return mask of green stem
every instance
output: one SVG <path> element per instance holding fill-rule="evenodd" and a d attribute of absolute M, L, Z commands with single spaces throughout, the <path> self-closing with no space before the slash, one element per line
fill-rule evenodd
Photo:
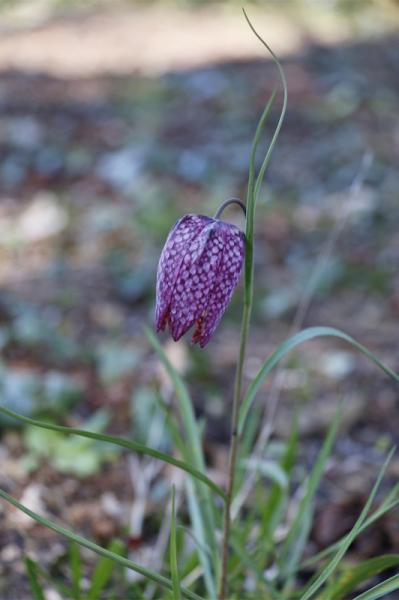
<path fill-rule="evenodd" d="M 264 177 L 267 168 L 284 119 L 287 105 L 287 86 L 284 72 L 278 59 L 272 50 L 254 28 L 244 9 L 242 10 L 249 26 L 255 35 L 270 53 L 278 69 L 283 88 L 283 103 L 279 119 L 267 151 L 257 176 L 255 178 L 255 158 L 260 139 L 275 98 L 276 92 L 272 93 L 260 119 L 256 130 L 250 156 L 246 211 L 246 242 L 244 303 L 241 329 L 239 355 L 236 371 L 232 411 L 232 418 L 228 472 L 228 482 L 224 510 L 224 517 L 222 551 L 222 567 L 219 592 L 218 596 L 219 600 L 225 600 L 227 593 L 227 582 L 230 532 L 231 528 L 231 506 L 233 498 L 236 466 L 239 442 L 239 436 L 238 429 L 242 389 L 243 370 L 253 301 L 253 246 L 255 209 Z"/>

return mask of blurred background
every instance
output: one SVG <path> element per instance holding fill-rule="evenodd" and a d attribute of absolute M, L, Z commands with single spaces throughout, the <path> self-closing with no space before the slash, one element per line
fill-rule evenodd
<path fill-rule="evenodd" d="M 153 324 L 156 264 L 168 230 L 179 216 L 188 212 L 212 214 L 227 196 L 245 196 L 249 151 L 257 120 L 272 90 L 280 86 L 275 67 L 245 23 L 240 6 L 244 4 L 255 26 L 283 61 L 289 89 L 289 109 L 262 194 L 256 218 L 255 310 L 245 374 L 247 383 L 267 355 L 297 327 L 328 324 L 348 332 L 398 371 L 399 259 L 399 3 L 394 0 L 261 0 L 254 2 L 71 0 L 0 1 L 0 403 L 24 414 L 72 425 L 127 435 L 141 441 L 156 417 L 156 395 L 171 396 L 170 387 L 144 336 L 143 323 Z M 303 345 L 259 393 L 258 406 L 278 404 L 273 440 L 284 440 L 290 430 L 292 413 L 300 407 L 301 462 L 294 477 L 300 482 L 313 461 L 340 398 L 345 398 L 343 425 L 319 500 L 310 551 L 318 551 L 348 530 L 364 501 L 387 448 L 398 442 L 399 416 L 397 393 L 391 383 L 363 358 L 332 339 Z M 160 504 L 169 492 L 171 472 L 163 470 L 144 476 L 143 462 L 87 440 L 67 438 L 0 419 L 0 485 L 34 510 L 58 519 L 105 546 L 115 535 L 124 537 L 138 562 L 154 564 Z M 238 292 L 206 351 L 191 348 L 187 340 L 174 344 L 162 336 L 168 356 L 188 380 L 198 413 L 206 422 L 205 439 L 211 476 L 224 485 L 234 367 L 237 356 L 241 296 Z M 0 508 L 0 599 L 28 598 L 22 557 L 28 552 L 57 577 L 64 578 L 65 541 L 1 503 Z M 398 515 L 389 515 L 351 551 L 362 558 L 386 551 L 399 552 Z M 281 108 L 275 103 L 262 147 L 266 148 Z M 399 459 L 392 462 L 387 485 L 398 480 Z M 243 227 L 241 214 L 230 208 L 224 217 Z M 158 438 L 155 443 L 167 449 L 169 440 Z"/>

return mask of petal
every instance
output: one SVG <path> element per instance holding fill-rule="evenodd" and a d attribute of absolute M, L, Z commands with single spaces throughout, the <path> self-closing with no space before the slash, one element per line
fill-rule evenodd
<path fill-rule="evenodd" d="M 209 218 L 190 214 L 182 217 L 173 227 L 168 236 L 161 254 L 158 266 L 156 292 L 156 325 L 157 331 L 165 329 L 170 309 L 170 304 L 174 286 L 178 275 L 186 252 L 189 247 L 192 240 L 196 239 L 209 220 Z"/>
<path fill-rule="evenodd" d="M 178 340 L 199 319 L 206 309 L 222 257 L 223 249 L 223 240 L 219 233 L 218 221 L 210 219 L 207 226 L 202 230 L 199 236 L 191 242 L 189 249 L 186 253 L 178 275 L 172 295 L 169 318 L 170 327 L 173 339 Z"/>
<path fill-rule="evenodd" d="M 193 335 L 192 342 L 198 343 L 202 348 L 208 343 L 225 311 L 240 277 L 244 259 L 245 251 L 245 237 L 242 231 L 232 225 L 221 222 L 220 231 L 223 237 L 224 241 L 222 257 L 218 270 L 213 288 L 210 295 L 205 311 L 198 321 L 196 330 Z"/>

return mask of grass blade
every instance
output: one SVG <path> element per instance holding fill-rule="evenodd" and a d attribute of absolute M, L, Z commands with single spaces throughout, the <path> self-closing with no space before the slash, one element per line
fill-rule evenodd
<path fill-rule="evenodd" d="M 158 355 L 171 380 L 176 393 L 179 410 L 182 420 L 185 436 L 184 443 L 180 446 L 186 463 L 192 463 L 198 471 L 205 473 L 205 461 L 200 433 L 196 420 L 190 396 L 182 379 L 170 362 L 157 338 L 151 330 L 146 328 L 147 337 L 151 345 Z M 220 560 L 216 535 L 216 521 L 214 511 L 214 504 L 208 490 L 198 483 L 198 478 L 195 482 L 195 491 L 198 496 L 190 506 L 196 505 L 196 520 L 197 528 L 195 532 L 196 536 L 209 547 L 212 554 L 212 561 L 208 568 L 213 567 L 212 581 L 216 581 L 220 568 Z M 202 533 L 197 529 L 202 528 Z"/>
<path fill-rule="evenodd" d="M 262 134 L 268 118 L 277 92 L 273 92 L 268 101 L 265 107 L 257 126 L 250 154 L 246 209 L 246 237 L 245 268 L 245 301 L 248 305 L 252 303 L 253 261 L 253 248 L 254 226 L 254 219 L 256 203 L 254 192 L 255 186 L 255 165 L 256 153 L 260 140 Z"/>
<path fill-rule="evenodd" d="M 388 594 L 399 589 L 399 575 L 395 575 L 383 582 L 375 586 L 369 590 L 355 597 L 354 600 L 374 600 L 385 597 Z"/>
<path fill-rule="evenodd" d="M 167 589 L 172 590 L 172 582 L 167 578 L 128 559 L 102 547 L 87 539 L 45 518 L 31 510 L 19 502 L 2 489 L 0 487 L 0 497 L 14 506 L 30 517 L 38 523 L 62 535 L 71 541 L 89 549 L 100 555 L 113 560 L 117 563 L 140 574 Z M 182 595 L 190 600 L 203 600 L 201 597 L 185 588 L 182 588 Z"/>
<path fill-rule="evenodd" d="M 346 569 L 336 582 L 328 589 L 328 600 L 345 600 L 348 596 L 348 594 L 365 581 L 387 569 L 399 564 L 399 555 L 385 555 L 376 557 L 363 562 L 351 568 Z"/>
<path fill-rule="evenodd" d="M 81 577 L 82 573 L 81 566 L 81 558 L 79 548 L 77 544 L 73 542 L 70 546 L 69 555 L 69 559 L 71 570 L 71 574 L 72 588 L 71 592 L 74 600 L 80 600 L 81 598 L 80 590 L 81 586 Z"/>
<path fill-rule="evenodd" d="M 266 501 L 262 511 L 261 529 L 259 539 L 264 541 L 269 542 L 273 535 L 275 530 L 279 523 L 287 500 L 287 491 L 281 488 L 278 484 L 274 483 L 271 487 Z M 288 481 L 292 470 L 297 452 L 298 440 L 298 427 L 297 420 L 295 418 L 285 452 L 281 460 L 280 465 L 283 470 L 286 474 Z M 267 561 L 267 555 L 264 560 Z"/>
<path fill-rule="evenodd" d="M 307 600 L 312 597 L 315 592 L 324 584 L 333 572 L 343 557 L 354 540 L 358 535 L 362 525 L 366 519 L 369 510 L 374 499 L 386 470 L 395 450 L 393 448 L 385 461 L 366 503 L 364 507 L 350 532 L 345 537 L 341 543 L 335 555 L 322 570 L 316 579 L 302 595 L 301 600 Z"/>
<path fill-rule="evenodd" d="M 177 547 L 176 524 L 175 499 L 175 489 L 173 485 L 172 490 L 172 508 L 171 519 L 170 542 L 170 566 L 172 579 L 173 589 L 173 600 L 181 600 L 180 584 L 180 580 L 178 568 L 177 557 Z"/>
<path fill-rule="evenodd" d="M 399 375 L 379 360 L 375 355 L 349 335 L 337 329 L 329 327 L 312 327 L 303 330 L 295 334 L 285 341 L 266 359 L 258 373 L 251 383 L 246 393 L 240 410 L 239 429 L 239 433 L 242 432 L 245 422 L 247 416 L 256 394 L 268 374 L 278 363 L 283 358 L 294 348 L 304 342 L 319 337 L 332 337 L 340 339 L 347 342 L 366 356 L 387 374 L 399 383 Z"/>
<path fill-rule="evenodd" d="M 202 565 L 204 581 L 210 600 L 216 599 L 216 588 L 215 579 L 211 569 L 212 559 L 212 554 L 208 544 L 205 525 L 200 506 L 200 500 L 195 490 L 191 479 L 187 478 L 185 483 L 188 505 L 188 509 L 193 530 L 193 536 L 196 542 L 199 559 Z M 183 457 L 187 451 L 187 447 L 184 441 L 168 406 L 166 406 L 162 398 L 159 395 L 157 398 L 159 406 L 166 416 L 166 425 L 175 446 L 179 450 Z"/>
<path fill-rule="evenodd" d="M 391 510 L 399 505 L 399 499 L 387 502 L 387 498 L 382 504 L 368 519 L 364 522 L 359 531 L 359 535 L 361 533 L 371 525 L 385 514 Z M 324 549 L 315 555 L 308 559 L 303 562 L 300 566 L 300 570 L 305 569 L 332 554 L 339 546 L 342 542 L 346 536 L 343 536 L 342 538 L 330 546 Z"/>
<path fill-rule="evenodd" d="M 254 204 L 256 204 L 267 167 L 270 161 L 271 156 L 279 135 L 285 116 L 288 100 L 288 88 L 283 68 L 278 58 L 271 48 L 255 29 L 247 15 L 245 9 L 242 9 L 246 20 L 251 30 L 261 43 L 268 51 L 277 67 L 283 88 L 283 103 L 279 119 L 260 170 L 256 180 L 254 192 Z"/>
<path fill-rule="evenodd" d="M 214 600 L 216 597 L 216 587 L 215 578 L 211 566 L 213 558 L 210 547 L 209 549 L 204 520 L 201 511 L 201 504 L 191 480 L 187 478 L 186 482 L 187 498 L 190 517 L 194 532 L 194 536 L 198 541 L 197 548 L 204 574 L 204 579 L 208 594 L 210 600 Z"/>
<path fill-rule="evenodd" d="M 225 494 L 223 490 L 197 469 L 196 469 L 186 462 L 182 461 L 162 452 L 144 445 L 140 443 L 119 437 L 58 425 L 37 420 L 19 414 L 7 408 L 0 406 L 0 412 L 21 422 L 45 429 L 70 435 L 70 434 L 116 445 L 126 449 L 153 457 L 185 471 L 208 486 L 212 491 L 223 498 L 225 498 Z"/>
<path fill-rule="evenodd" d="M 170 362 L 157 338 L 149 328 L 146 328 L 146 335 L 151 345 L 158 355 L 170 378 L 173 384 L 179 404 L 179 407 L 185 429 L 186 438 L 192 457 L 197 468 L 201 470 L 205 470 L 205 461 L 200 437 L 190 396 L 184 383 L 180 376 Z"/>
<path fill-rule="evenodd" d="M 39 581 L 38 575 L 38 571 L 36 563 L 31 559 L 27 557 L 25 560 L 25 564 L 27 571 L 31 589 L 32 595 L 33 600 L 45 600 L 44 591 Z"/>
<path fill-rule="evenodd" d="M 265 108 L 258 125 L 255 135 L 250 157 L 247 196 L 246 239 L 245 274 L 245 293 L 244 304 L 249 307 L 248 314 L 248 322 L 250 316 L 252 303 L 253 287 L 253 250 L 254 220 L 256 205 L 267 168 L 284 120 L 288 98 L 287 84 L 283 70 L 277 57 L 269 46 L 254 28 L 244 8 L 243 11 L 244 16 L 251 30 L 261 43 L 268 51 L 276 65 L 280 76 L 283 88 L 283 104 L 277 125 L 258 174 L 255 181 L 255 165 L 256 151 L 267 119 L 276 96 L 276 92 L 273 92 Z"/>
<path fill-rule="evenodd" d="M 115 561 L 105 557 L 101 557 L 96 566 L 93 573 L 89 590 L 84 600 L 97 600 L 101 598 L 101 594 L 109 581 L 117 565 Z M 124 544 L 118 540 L 115 540 L 110 543 L 109 550 L 118 555 L 122 555 L 125 549 Z"/>
<path fill-rule="evenodd" d="M 306 485 L 306 491 L 300 503 L 299 508 L 294 519 L 279 558 L 283 579 L 288 577 L 286 587 L 289 587 L 292 575 L 296 570 L 300 559 L 307 541 L 311 526 L 313 510 L 313 500 L 318 487 L 327 461 L 331 452 L 333 444 L 335 440 L 341 415 L 341 407 L 339 407 L 333 420 Z"/>

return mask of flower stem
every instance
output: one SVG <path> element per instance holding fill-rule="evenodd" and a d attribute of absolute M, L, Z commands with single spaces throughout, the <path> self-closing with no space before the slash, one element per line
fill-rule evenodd
<path fill-rule="evenodd" d="M 213 218 L 215 219 L 219 219 L 221 215 L 221 214 L 228 206 L 232 204 L 236 204 L 241 207 L 244 213 L 244 216 L 246 216 L 246 208 L 245 204 L 238 199 L 237 198 L 233 198 L 226 200 L 219 208 Z"/>
<path fill-rule="evenodd" d="M 252 146 L 250 158 L 246 210 L 246 241 L 244 301 L 241 330 L 239 354 L 236 371 L 232 413 L 232 419 L 228 473 L 228 483 L 224 508 L 224 518 L 222 552 L 222 566 L 218 600 L 226 600 L 228 588 L 227 583 L 230 533 L 231 527 L 231 506 L 233 498 L 235 475 L 239 441 L 238 428 L 242 388 L 243 369 L 253 301 L 253 284 L 254 280 L 253 249 L 254 225 L 255 208 L 267 168 L 284 119 L 287 105 L 287 84 L 283 69 L 277 57 L 269 46 L 257 32 L 243 8 L 244 15 L 249 26 L 255 35 L 268 51 L 277 67 L 282 84 L 284 95 L 280 116 L 257 177 L 255 173 L 255 157 L 260 138 L 275 98 L 276 92 L 272 93 L 260 119 L 256 130 Z M 221 211 L 232 201 L 227 201 L 220 208 L 216 215 L 220 216 Z"/>

